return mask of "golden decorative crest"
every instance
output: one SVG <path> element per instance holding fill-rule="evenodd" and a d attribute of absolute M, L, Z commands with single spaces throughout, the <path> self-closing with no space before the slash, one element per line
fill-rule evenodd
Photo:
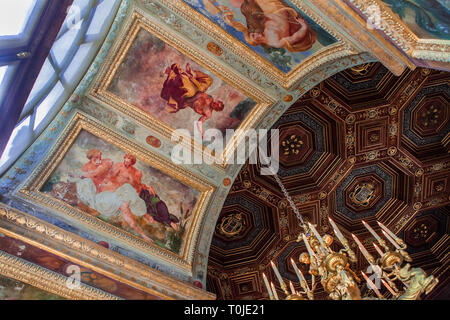
<path fill-rule="evenodd" d="M 355 205 L 362 206 L 368 206 L 371 200 L 374 198 L 375 194 L 375 188 L 373 184 L 369 183 L 364 183 L 361 185 L 358 184 L 355 188 L 355 189 L 349 196 L 352 201 Z"/>
<path fill-rule="evenodd" d="M 239 214 L 232 214 L 228 215 L 222 219 L 222 221 L 218 228 L 220 233 L 227 237 L 231 238 L 237 236 L 242 230 L 244 226 L 244 221 L 241 213 L 237 213 Z"/>

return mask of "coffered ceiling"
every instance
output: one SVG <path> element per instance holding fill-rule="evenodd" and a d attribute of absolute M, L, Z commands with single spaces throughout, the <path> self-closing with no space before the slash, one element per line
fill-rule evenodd
<path fill-rule="evenodd" d="M 400 234 L 407 244 L 415 265 L 441 278 L 442 282 L 430 298 L 444 294 L 448 285 L 449 203 L 449 118 L 443 114 L 449 110 L 448 73 L 419 68 L 396 77 L 379 63 L 369 63 L 340 72 L 312 89 L 290 107 L 272 127 L 280 129 L 280 167 L 278 175 L 305 220 L 318 225 L 318 231 L 334 235 L 328 221 L 330 216 L 347 236 L 353 233 L 359 237 L 373 255 L 377 254 L 371 243 L 374 239 L 363 226 L 362 219 L 372 225 L 378 220 Z M 293 282 L 300 289 L 297 277 L 289 262 L 292 257 L 297 262 L 300 253 L 307 251 L 302 242 L 295 242 L 302 228 L 274 177 L 259 174 L 259 166 L 246 163 L 236 179 L 217 221 L 208 264 L 208 287 L 222 299 L 256 299 L 267 298 L 262 279 L 262 272 L 272 276 L 270 260 L 275 261 L 284 279 Z M 355 269 L 364 268 L 364 258 L 359 264 Z M 234 228 L 230 232 L 230 220 Z M 252 221 L 261 221 L 258 226 Z"/>

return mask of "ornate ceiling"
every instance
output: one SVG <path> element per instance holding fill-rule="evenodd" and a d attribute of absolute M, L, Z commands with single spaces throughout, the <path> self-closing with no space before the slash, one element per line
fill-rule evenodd
<path fill-rule="evenodd" d="M 347 233 L 352 232 L 371 242 L 360 221 L 380 220 L 407 241 L 415 262 L 442 280 L 435 296 L 444 291 L 448 279 L 449 131 L 449 42 L 442 16 L 413 0 L 423 11 L 403 14 L 388 1 L 374 0 L 260 1 L 259 8 L 269 15 L 273 4 L 297 23 L 276 26 L 256 21 L 249 1 L 175 0 L 118 0 L 113 23 L 103 26 L 104 39 L 95 57 L 83 59 L 89 67 L 75 90 L 30 111 L 14 131 L 0 165 L 0 245 L 1 274 L 67 298 L 79 298 L 79 291 L 57 290 L 70 274 L 67 267 L 72 264 L 87 270 L 83 290 L 95 289 L 92 298 L 199 299 L 266 299 L 260 277 L 271 259 L 276 260 L 284 277 L 295 282 L 295 274 L 285 262 L 305 249 L 295 243 L 300 227 L 273 176 L 260 176 L 258 164 L 222 162 L 231 159 L 235 150 L 249 146 L 244 136 L 236 130 L 232 142 L 224 139 L 224 149 L 217 153 L 198 140 L 193 122 L 201 116 L 202 128 L 224 132 L 228 129 L 280 129 L 280 165 L 278 174 L 304 218 L 318 225 L 320 233 L 328 231 L 327 217 L 332 217 Z M 141 183 L 128 184 L 106 202 L 99 198 L 107 179 L 85 178 L 90 165 L 98 165 L 99 157 L 112 167 L 110 182 L 118 184 L 118 173 L 128 160 L 134 164 Z M 194 157 L 203 154 L 203 161 L 186 164 L 173 157 L 186 144 Z M 431 16 L 434 24 L 413 23 L 415 15 Z M 281 27 L 285 38 L 266 37 L 272 27 Z M 38 251 L 49 257 L 45 263 L 35 257 Z M 58 70 L 53 54 L 48 58 Z M 94 282 L 92 275 L 104 280 Z"/>
<path fill-rule="evenodd" d="M 280 129 L 280 168 L 278 175 L 304 218 L 318 227 L 319 232 L 330 232 L 329 217 L 336 221 L 346 235 L 356 234 L 373 255 L 377 254 L 371 244 L 374 240 L 361 223 L 363 219 L 372 225 L 377 219 L 399 233 L 409 247 L 415 266 L 419 266 L 443 280 L 431 297 L 443 296 L 448 285 L 449 207 L 449 186 L 447 181 L 450 174 L 448 150 L 449 118 L 443 114 L 448 111 L 448 73 L 419 68 L 396 77 L 379 63 L 369 63 L 340 72 L 312 89 L 288 109 L 272 127 Z M 284 279 L 293 282 L 299 291 L 301 286 L 288 260 L 298 261 L 299 254 L 306 251 L 303 243 L 295 242 L 301 230 L 300 224 L 273 176 L 260 176 L 258 166 L 246 163 L 236 178 L 217 221 L 208 263 L 208 288 L 221 299 L 268 299 L 262 280 L 262 272 L 274 278 L 269 261 L 275 261 Z M 365 265 L 363 260 L 362 265 L 354 266 L 356 270 Z M 316 298 L 322 297 L 323 291 Z"/>

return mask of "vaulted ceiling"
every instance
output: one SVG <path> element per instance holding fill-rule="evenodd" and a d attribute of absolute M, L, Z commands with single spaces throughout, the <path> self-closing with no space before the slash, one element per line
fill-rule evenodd
<path fill-rule="evenodd" d="M 355 233 L 366 243 L 373 241 L 360 222 L 380 220 L 405 240 L 415 263 L 442 281 L 429 297 L 448 297 L 449 155 L 449 94 L 450 48 L 445 6 L 439 1 L 428 7 L 422 0 L 395 1 L 367 0 L 274 0 L 267 1 L 221 0 L 70 0 L 43 2 L 32 31 L 40 35 L 23 47 L 0 47 L 0 110 L 5 116 L 0 119 L 0 274 L 68 298 L 83 296 L 64 287 L 72 264 L 85 270 L 83 293 L 92 298 L 201 299 L 219 299 L 266 299 L 261 274 L 269 268 L 269 260 L 276 260 L 284 279 L 295 281 L 295 276 L 287 261 L 306 249 L 297 242 L 299 223 L 273 175 L 260 175 L 260 164 L 221 161 L 250 145 L 238 131 L 220 152 L 207 153 L 210 146 L 191 137 L 201 113 L 204 127 L 225 133 L 227 129 L 279 129 L 280 165 L 277 174 L 305 219 L 318 225 L 320 233 L 331 232 L 326 218 L 332 217 L 346 234 Z M 136 224 L 127 222 L 126 212 L 105 213 L 78 193 L 88 155 L 95 148 L 117 165 L 123 161 L 125 153 L 134 155 L 142 182 L 155 190 L 158 205 L 167 207 L 166 220 L 154 221 L 135 216 Z M 266 22 L 255 4 L 269 17 L 277 7 L 285 37 L 274 40 L 266 35 Z M 185 145 L 195 155 L 204 155 L 208 161 L 183 163 L 173 156 Z M 146 214 L 153 207 L 131 191 Z M 182 143 L 173 138 L 183 128 Z M 89 189 L 88 196 L 97 197 L 98 190 Z"/>

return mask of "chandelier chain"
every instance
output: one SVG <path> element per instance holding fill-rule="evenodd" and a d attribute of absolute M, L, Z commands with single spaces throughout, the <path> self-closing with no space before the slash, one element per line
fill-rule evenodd
<path fill-rule="evenodd" d="M 281 180 L 278 176 L 273 170 L 271 166 L 270 169 L 274 177 L 282 191 L 284 195 L 288 201 L 295 214 L 302 224 L 304 224 L 303 218 L 302 217 L 298 210 L 289 194 Z"/>

